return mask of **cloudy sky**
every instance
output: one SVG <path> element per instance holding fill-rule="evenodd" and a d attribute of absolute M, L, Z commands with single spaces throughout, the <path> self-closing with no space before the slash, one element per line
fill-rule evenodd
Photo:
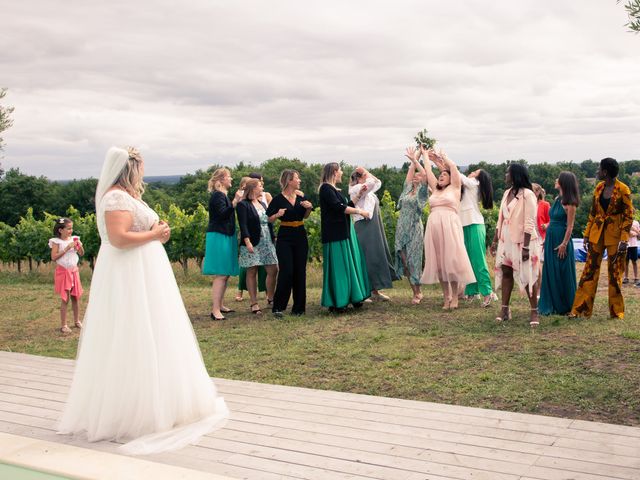
<path fill-rule="evenodd" d="M 308 162 L 346 161 L 371 166 L 403 163 L 403 150 L 419 129 L 426 128 L 459 164 L 524 158 L 531 162 L 597 159 L 610 155 L 621 160 L 640 159 L 640 36 L 627 32 L 624 6 L 611 0 L 388 1 L 299 1 L 138 0 L 82 1 L 19 0 L 3 3 L 0 37 L 0 86 L 10 89 L 3 104 L 15 107 L 13 128 L 5 132 L 4 168 L 19 167 L 23 172 L 58 179 L 96 177 L 108 146 L 136 144 L 145 155 L 147 175 L 183 174 L 218 163 L 234 166 L 239 160 L 256 164 L 276 156 L 296 157 Z"/>

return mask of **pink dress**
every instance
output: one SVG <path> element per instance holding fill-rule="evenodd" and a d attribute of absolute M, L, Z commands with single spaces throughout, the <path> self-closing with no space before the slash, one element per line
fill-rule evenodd
<path fill-rule="evenodd" d="M 476 282 L 475 276 L 465 248 L 463 230 L 458 213 L 460 202 L 460 196 L 459 191 L 450 186 L 440 190 L 435 190 L 429 198 L 430 212 L 427 222 L 424 239 L 425 265 L 421 280 L 421 284 L 432 284 L 442 282 L 457 282 L 462 286 Z"/>

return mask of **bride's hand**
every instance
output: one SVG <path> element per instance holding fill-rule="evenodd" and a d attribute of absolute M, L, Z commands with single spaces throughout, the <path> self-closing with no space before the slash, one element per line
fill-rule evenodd
<path fill-rule="evenodd" d="M 170 228 L 166 222 L 161 221 L 156 223 L 152 226 L 151 230 L 154 234 L 154 238 L 164 243 L 169 240 L 170 236 Z"/>

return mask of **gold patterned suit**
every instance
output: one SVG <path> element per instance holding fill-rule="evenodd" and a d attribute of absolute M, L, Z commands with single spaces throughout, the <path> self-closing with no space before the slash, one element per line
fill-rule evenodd
<path fill-rule="evenodd" d="M 609 289 L 609 313 L 612 318 L 624 318 L 624 301 L 621 290 L 622 280 L 626 258 L 624 253 L 618 253 L 619 241 L 627 242 L 633 220 L 633 208 L 629 187 L 616 179 L 608 208 L 604 210 L 600 202 L 600 198 L 605 186 L 604 182 L 598 183 L 594 191 L 592 205 L 583 237 L 589 241 L 589 247 L 584 269 L 582 273 L 572 308 L 572 315 L 591 317 L 599 277 L 603 254 L 606 248 L 608 259 Z"/>

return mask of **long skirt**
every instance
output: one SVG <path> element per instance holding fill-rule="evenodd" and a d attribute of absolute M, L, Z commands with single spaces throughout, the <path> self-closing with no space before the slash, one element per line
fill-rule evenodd
<path fill-rule="evenodd" d="M 359 245 L 353 224 L 351 224 L 350 237 L 344 240 L 331 242 L 323 244 L 323 287 L 321 299 L 321 306 L 326 307 L 344 308 L 350 303 L 354 304 L 362 302 L 371 295 L 371 290 L 365 258 Z"/>
<path fill-rule="evenodd" d="M 542 270 L 542 275 L 538 308 L 539 313 L 543 315 L 557 314 L 562 315 L 569 313 L 572 307 L 577 287 L 574 251 L 573 244 L 570 240 L 567 245 L 566 258 L 559 259 L 556 249 L 564 239 L 566 225 L 559 224 L 557 227 L 552 221 L 547 231 L 544 246 L 544 262 Z"/>
<path fill-rule="evenodd" d="M 360 246 L 365 256 L 368 274 L 372 289 L 377 290 L 392 288 L 393 286 L 392 281 L 400 279 L 394 268 L 378 206 L 376 205 L 374 212 L 371 219 L 363 219 L 356 222 L 354 226 Z"/>
<path fill-rule="evenodd" d="M 486 296 L 492 294 L 492 284 L 486 259 L 486 229 L 485 224 L 471 224 L 463 227 L 464 238 L 464 242 L 467 252 L 476 280 L 476 282 L 467 285 L 465 289 L 465 295 L 471 296 L 479 294 Z"/>

